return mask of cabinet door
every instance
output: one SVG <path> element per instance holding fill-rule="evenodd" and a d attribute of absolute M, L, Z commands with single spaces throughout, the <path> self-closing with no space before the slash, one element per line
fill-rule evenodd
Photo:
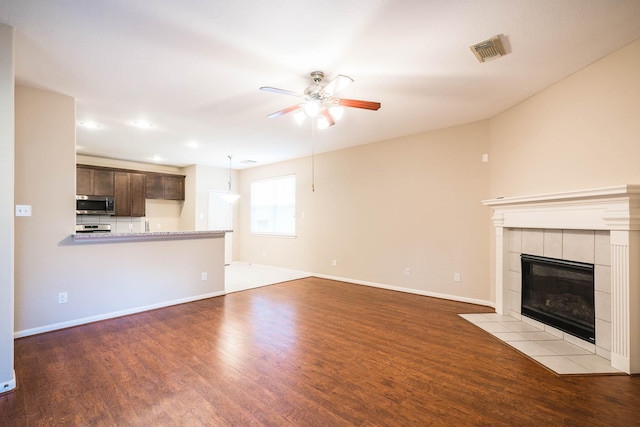
<path fill-rule="evenodd" d="M 145 216 L 145 174 L 141 173 L 129 173 L 130 183 L 131 208 L 130 213 L 131 217 L 140 217 Z"/>
<path fill-rule="evenodd" d="M 94 184 L 94 169 L 86 168 L 76 167 L 76 194 L 85 195 L 92 195 Z"/>
<path fill-rule="evenodd" d="M 115 188 L 115 216 L 123 216 L 140 217 L 145 215 L 145 173 L 114 172 Z"/>
<path fill-rule="evenodd" d="M 76 194 L 89 195 L 110 196 L 114 196 L 114 171 L 88 167 L 76 167 Z"/>
<path fill-rule="evenodd" d="M 151 199 L 164 199 L 164 179 L 163 175 L 155 174 L 151 173 L 147 174 L 146 181 L 146 198 Z"/>
<path fill-rule="evenodd" d="M 131 199 L 130 182 L 129 173 L 125 172 L 114 172 L 115 190 L 114 201 L 115 199 L 115 216 L 131 216 Z"/>
<path fill-rule="evenodd" d="M 94 172 L 94 177 L 93 181 L 94 183 L 92 195 L 109 196 L 114 196 L 114 171 L 97 169 Z"/>
<path fill-rule="evenodd" d="M 184 177 L 180 176 L 164 176 L 164 198 L 168 200 L 184 200 Z"/>

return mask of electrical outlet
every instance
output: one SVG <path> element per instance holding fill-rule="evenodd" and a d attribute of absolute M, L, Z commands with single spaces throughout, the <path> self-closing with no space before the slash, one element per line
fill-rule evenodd
<path fill-rule="evenodd" d="M 31 205 L 16 205 L 16 211 L 15 215 L 18 216 L 31 216 Z"/>
<path fill-rule="evenodd" d="M 407 267 L 407 268 L 404 269 L 404 273 L 406 276 L 410 276 L 411 274 L 411 269 Z"/>
<path fill-rule="evenodd" d="M 332 266 L 335 267 L 337 266 L 337 261 L 338 260 L 334 259 L 332 261 Z"/>
<path fill-rule="evenodd" d="M 453 278 L 454 282 L 461 282 L 461 277 L 460 273 L 454 273 L 454 277 Z"/>
<path fill-rule="evenodd" d="M 58 303 L 61 304 L 66 304 L 68 301 L 68 293 L 66 292 L 60 292 L 58 295 Z"/>
<path fill-rule="evenodd" d="M 207 274 L 206 272 L 202 272 L 201 275 L 202 280 L 205 281 L 207 280 Z"/>

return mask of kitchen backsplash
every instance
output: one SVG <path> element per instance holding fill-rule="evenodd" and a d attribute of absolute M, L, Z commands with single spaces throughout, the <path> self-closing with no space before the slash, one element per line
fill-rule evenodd
<path fill-rule="evenodd" d="M 111 224 L 111 232 L 116 233 L 144 232 L 147 231 L 156 232 L 163 231 L 176 231 L 180 230 L 180 221 L 182 205 L 182 201 L 148 199 L 146 202 L 146 217 L 121 217 L 97 215 L 76 215 L 76 224 Z M 145 222 L 149 221 L 149 230 L 145 230 Z"/>
<path fill-rule="evenodd" d="M 145 232 L 145 217 L 123 217 L 105 216 L 83 215 L 76 215 L 76 224 L 111 224 L 111 232 L 116 233 L 134 233 Z"/>

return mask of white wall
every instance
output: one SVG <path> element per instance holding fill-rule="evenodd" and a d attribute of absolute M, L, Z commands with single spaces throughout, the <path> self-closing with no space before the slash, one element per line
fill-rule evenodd
<path fill-rule="evenodd" d="M 0 393 L 11 390 L 15 387 L 14 370 L 14 342 L 13 338 L 14 322 L 14 152 L 14 35 L 13 28 L 0 23 Z"/>
<path fill-rule="evenodd" d="M 491 132 L 491 198 L 526 195 L 625 184 L 640 184 L 640 46 L 640 39 L 630 44 L 550 87 L 490 120 Z"/>
<path fill-rule="evenodd" d="M 294 269 L 331 277 L 402 289 L 407 291 L 490 304 L 489 261 L 490 215 L 480 201 L 488 197 L 489 181 L 489 163 L 482 163 L 482 155 L 489 150 L 488 121 L 475 123 L 317 155 L 315 162 L 315 192 L 311 189 L 312 163 L 309 157 L 241 171 L 240 221 L 238 229 L 239 260 Z M 250 181 L 295 173 L 297 181 L 297 238 L 285 238 L 250 235 Z M 453 282 L 454 273 L 461 273 L 461 283 Z M 411 268 L 411 276 L 405 275 L 405 268 Z M 331 266 L 334 258 L 338 266 Z"/>

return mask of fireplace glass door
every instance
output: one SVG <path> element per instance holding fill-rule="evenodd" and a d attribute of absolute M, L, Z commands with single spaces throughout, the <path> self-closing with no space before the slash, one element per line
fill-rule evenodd
<path fill-rule="evenodd" d="M 522 254 L 521 258 L 522 272 L 522 305 L 521 314 L 593 343 L 595 342 L 594 270 L 593 264 Z"/>

